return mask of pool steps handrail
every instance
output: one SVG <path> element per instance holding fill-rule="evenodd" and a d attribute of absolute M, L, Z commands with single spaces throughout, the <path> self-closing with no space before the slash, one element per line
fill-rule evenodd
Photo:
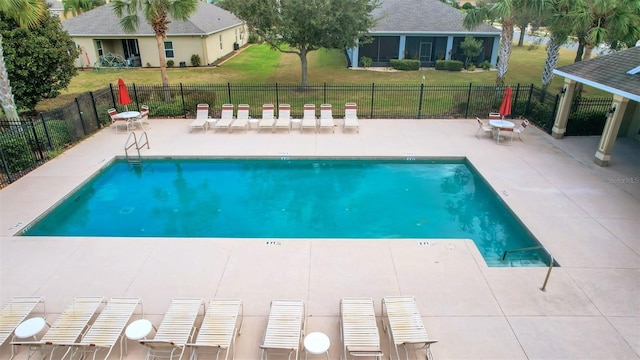
<path fill-rule="evenodd" d="M 539 246 L 529 247 L 504 251 L 502 258 L 503 262 L 509 253 L 522 252 L 537 250 L 544 250 L 549 256 L 550 261 L 549 262 L 549 267 L 544 280 L 542 287 L 539 289 L 542 291 L 546 291 L 546 286 L 555 261 L 553 256 L 544 246 L 540 245 Z"/>
<path fill-rule="evenodd" d="M 135 132 L 132 131 L 129 135 L 125 143 L 124 149 L 127 162 L 134 164 L 141 164 L 142 160 L 141 158 L 140 149 L 146 145 L 148 150 L 150 148 L 149 143 L 147 132 L 145 131 L 141 134 L 140 138 L 140 142 L 138 142 Z M 132 147 L 135 147 L 137 154 L 137 159 L 130 159 L 128 152 Z M 133 141 L 130 140 L 133 139 Z"/>

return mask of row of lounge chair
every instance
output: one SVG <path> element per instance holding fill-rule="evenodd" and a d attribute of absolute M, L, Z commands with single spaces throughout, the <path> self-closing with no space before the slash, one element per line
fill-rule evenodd
<path fill-rule="evenodd" d="M 302 119 L 292 119 L 291 114 L 291 106 L 287 104 L 279 104 L 277 118 L 275 112 L 275 106 L 271 104 L 264 104 L 262 108 L 262 118 L 253 120 L 249 115 L 249 105 L 245 104 L 238 105 L 235 117 L 233 104 L 222 104 L 220 118 L 213 118 L 209 116 L 209 104 L 197 104 L 196 119 L 189 124 L 189 131 L 200 129 L 205 131 L 213 125 L 214 131 L 222 129 L 231 132 L 235 130 L 249 130 L 251 120 L 257 123 L 257 131 L 266 130 L 274 131 L 281 129 L 291 130 L 294 122 L 299 122 L 301 132 L 307 130 L 320 131 L 324 129 L 330 129 L 333 133 L 336 127 L 331 104 L 321 104 L 320 109 L 320 117 L 316 118 L 316 104 L 304 104 Z M 346 103 L 343 131 L 351 129 L 359 133 L 359 126 L 356 103 Z"/>
<path fill-rule="evenodd" d="M 191 349 L 190 359 L 195 360 L 202 353 L 214 353 L 217 358 L 234 358 L 236 336 L 241 333 L 244 320 L 242 301 L 237 299 L 211 299 L 205 311 L 202 298 L 175 298 L 171 302 L 152 339 L 143 336 L 137 341 L 147 347 L 146 359 L 165 358 L 182 360 L 187 348 Z M 28 359 L 37 352 L 52 359 L 58 349 L 67 349 L 61 357 L 73 359 L 77 354 L 81 358 L 95 357 L 104 349 L 106 360 L 119 341 L 121 358 L 126 351 L 125 330 L 138 307 L 143 318 L 142 303 L 139 298 L 112 298 L 108 300 L 102 297 L 77 297 L 57 318 L 40 340 L 12 339 L 12 359 L 16 353 L 17 346 L 26 346 L 29 350 Z M 373 299 L 369 298 L 343 298 L 340 302 L 340 332 L 343 345 L 341 357 L 368 357 L 383 358 Z M 272 300 L 267 325 L 261 346 L 261 359 L 267 359 L 270 354 L 285 354 L 290 358 L 299 359 L 306 326 L 306 308 L 303 300 Z M 427 336 L 414 296 L 390 296 L 382 299 L 382 322 L 384 331 L 388 333 L 390 348 L 400 358 L 399 348 L 403 347 L 408 358 L 408 346 L 417 346 L 425 350 L 426 358 L 430 357 L 430 344 L 437 342 Z M 39 304 L 43 305 L 44 317 L 44 299 L 40 297 L 15 297 L 0 310 L 0 346 L 6 341 Z M 196 329 L 195 322 L 201 310 L 205 313 L 200 328 Z"/>

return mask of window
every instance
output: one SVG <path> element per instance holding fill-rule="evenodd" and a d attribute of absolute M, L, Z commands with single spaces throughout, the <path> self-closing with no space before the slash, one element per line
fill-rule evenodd
<path fill-rule="evenodd" d="M 223 46 L 222 35 L 219 35 L 220 50 L 221 49 L 223 49 Z"/>
<path fill-rule="evenodd" d="M 172 41 L 165 41 L 164 43 L 165 57 L 168 58 L 175 58 L 173 45 Z"/>
<path fill-rule="evenodd" d="M 103 55 L 103 51 L 102 44 L 101 40 L 96 40 L 96 47 L 98 54 L 99 57 Z"/>

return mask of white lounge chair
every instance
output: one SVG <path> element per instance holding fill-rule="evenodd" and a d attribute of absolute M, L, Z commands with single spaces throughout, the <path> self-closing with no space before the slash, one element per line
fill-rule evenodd
<path fill-rule="evenodd" d="M 40 304 L 42 304 L 42 316 L 44 319 L 45 313 L 44 297 L 12 297 L 0 310 L 0 345 L 3 345 L 6 340 L 12 335 L 14 331 L 35 309 Z M 11 359 L 15 356 L 15 348 L 13 345 Z"/>
<path fill-rule="evenodd" d="M 132 129 L 132 123 L 125 118 L 121 117 L 118 116 L 118 111 L 114 108 L 112 108 L 107 110 L 109 115 L 112 122 L 111 126 L 115 127 L 116 131 L 117 134 L 118 132 L 119 127 L 124 126 L 126 129 L 128 131 Z"/>
<path fill-rule="evenodd" d="M 405 358 L 408 358 L 408 346 L 414 347 L 419 346 L 418 350 L 424 349 L 426 359 L 431 358 L 431 354 L 430 345 L 438 341 L 429 338 L 424 325 L 415 300 L 414 296 L 389 296 L 382 299 L 382 317 L 383 329 L 388 335 L 390 351 L 395 351 L 397 359 L 400 359 L 398 348 L 401 347 L 405 350 Z"/>
<path fill-rule="evenodd" d="M 201 307 L 204 308 L 204 300 L 200 298 L 175 298 L 172 301 L 166 313 L 157 330 L 153 340 L 138 340 L 141 344 L 146 346 L 148 350 L 146 359 L 154 359 L 157 357 L 162 357 L 173 359 L 178 355 L 177 359 L 181 359 L 186 349 L 186 345 L 191 342 L 195 329 L 194 325 Z"/>
<path fill-rule="evenodd" d="M 237 110 L 237 115 L 235 120 L 231 123 L 230 130 L 248 130 L 248 125 L 250 116 L 249 115 L 249 104 L 239 104 Z"/>
<path fill-rule="evenodd" d="M 258 124 L 258 132 L 263 129 L 271 129 L 273 132 L 275 123 L 274 112 L 274 104 L 264 104 L 262 111 L 262 117 Z"/>
<path fill-rule="evenodd" d="M 150 128 L 149 121 L 149 107 L 146 105 L 142 105 L 140 109 L 140 116 L 133 120 L 135 125 L 137 126 L 139 125 L 142 130 L 146 130 L 145 125 Z"/>
<path fill-rule="evenodd" d="M 55 350 L 59 347 L 65 347 L 76 342 L 82 334 L 86 332 L 90 321 L 94 316 L 98 309 L 105 301 L 105 297 L 76 297 L 70 305 L 59 315 L 55 321 L 39 341 L 21 341 L 11 342 L 15 345 L 23 345 L 28 346 L 29 350 L 28 358 L 31 358 L 34 352 L 38 351 L 42 353 L 44 358 L 46 349 L 50 351 L 49 359 L 53 359 Z M 70 352 L 72 348 L 68 346 L 63 358 Z"/>
<path fill-rule="evenodd" d="M 126 341 L 124 341 L 124 331 L 126 326 L 137 308 L 140 307 L 141 316 L 144 316 L 142 309 L 142 302 L 140 298 L 111 298 L 102 310 L 97 318 L 91 325 L 89 329 L 79 342 L 72 344 L 74 349 L 73 354 L 71 358 L 73 359 L 76 353 L 80 353 L 82 358 L 86 358 L 85 355 L 92 354 L 94 360 L 101 349 L 106 351 L 104 359 L 108 358 L 116 344 L 120 339 L 120 359 L 122 359 L 123 353 L 123 346 L 126 350 Z"/>
<path fill-rule="evenodd" d="M 343 131 L 344 132 L 349 129 L 355 129 L 359 133 L 359 123 L 357 115 L 357 103 L 350 102 L 345 104 L 345 111 Z"/>
<path fill-rule="evenodd" d="M 234 119 L 233 115 L 234 107 L 232 104 L 223 104 L 221 110 L 221 116 L 219 120 L 215 123 L 214 128 L 214 132 L 220 129 L 225 129 L 230 132 L 230 126 Z"/>
<path fill-rule="evenodd" d="M 209 104 L 198 104 L 197 106 L 196 119 L 191 122 L 189 126 L 189 133 L 194 129 L 199 128 L 206 132 L 208 126 L 209 112 Z"/>
<path fill-rule="evenodd" d="M 305 129 L 313 129 L 315 133 L 317 126 L 317 120 L 315 114 L 315 104 L 305 104 L 303 110 L 303 116 L 300 127 L 301 133 Z"/>
<path fill-rule="evenodd" d="M 280 104 L 278 108 L 278 118 L 275 123 L 274 130 L 281 129 L 287 129 L 289 132 L 291 129 L 290 104 Z"/>
<path fill-rule="evenodd" d="M 330 104 L 321 104 L 320 108 L 321 108 L 320 118 L 319 123 L 320 121 L 320 130 L 325 129 L 331 129 L 333 133 L 334 131 L 335 133 L 335 125 L 332 113 L 332 105 Z"/>
<path fill-rule="evenodd" d="M 373 357 L 381 359 L 383 355 L 380 345 L 380 338 L 376 320 L 373 298 L 343 298 L 340 302 L 340 324 L 341 336 L 343 344 L 343 359 L 350 357 Z"/>
<path fill-rule="evenodd" d="M 243 305 L 241 300 L 233 299 L 212 299 L 209 303 L 200 329 L 197 334 L 196 341 L 187 345 L 192 346 L 191 360 L 196 360 L 199 354 L 208 353 L 216 353 L 216 359 L 220 358 L 221 350 L 225 353 L 224 360 L 228 359 L 232 347 L 231 359 L 235 358 L 235 337 L 241 333 L 243 322 Z"/>
<path fill-rule="evenodd" d="M 524 119 L 520 124 L 520 125 L 515 128 L 513 132 L 518 135 L 518 139 L 521 141 L 522 141 L 521 134 L 525 131 L 526 127 L 531 123 L 526 119 Z"/>
<path fill-rule="evenodd" d="M 272 300 L 271 307 L 267 327 L 264 336 L 263 343 L 259 346 L 262 350 L 261 359 L 267 359 L 269 352 L 284 352 L 288 354 L 289 358 L 295 354 L 294 359 L 298 359 L 300 346 L 306 323 L 306 310 L 303 300 Z"/>

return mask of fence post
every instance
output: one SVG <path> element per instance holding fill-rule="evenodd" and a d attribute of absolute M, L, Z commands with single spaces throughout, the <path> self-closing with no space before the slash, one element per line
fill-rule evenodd
<path fill-rule="evenodd" d="M 422 83 L 420 87 L 419 101 L 418 114 L 418 119 L 421 119 L 422 105 L 423 99 L 424 83 Z"/>
<path fill-rule="evenodd" d="M 468 118 L 469 107 L 471 94 L 472 90 L 472 83 L 470 83 L 469 86 L 468 92 L 467 105 L 465 111 L 465 118 Z"/>
<path fill-rule="evenodd" d="M 325 81 L 323 84 L 323 104 L 326 104 L 327 102 L 327 89 L 326 87 L 327 85 Z"/>
<path fill-rule="evenodd" d="M 276 95 L 276 109 L 279 109 L 279 91 L 278 84 L 276 81 L 275 85 Z M 278 115 L 279 117 L 279 112 Z"/>
<path fill-rule="evenodd" d="M 228 102 L 226 103 L 231 104 L 233 103 L 231 97 L 231 87 L 229 81 L 227 85 L 228 95 Z"/>
<path fill-rule="evenodd" d="M 115 97 L 113 85 L 110 82 L 109 86 L 112 99 L 113 108 L 116 108 L 116 97 Z"/>
<path fill-rule="evenodd" d="M 78 111 L 79 116 L 83 131 L 83 133 L 86 137 L 87 134 L 84 122 L 82 115 L 82 112 L 80 108 L 79 102 L 77 97 L 76 96 L 75 101 Z"/>
<path fill-rule="evenodd" d="M 529 115 L 531 100 L 532 98 L 534 85 L 532 84 L 530 84 L 529 95 L 525 112 L 525 116 L 528 117 Z"/>
<path fill-rule="evenodd" d="M 97 123 L 98 129 L 102 128 L 102 123 L 101 125 L 100 119 L 98 114 L 94 96 L 93 94 L 94 93 L 90 91 L 89 93 L 92 103 L 92 105 L 95 117 Z M 40 112 L 42 118 L 42 111 L 41 113 Z"/>
<path fill-rule="evenodd" d="M 370 118 L 373 119 L 373 113 L 374 101 L 375 83 L 372 83 L 371 92 L 371 96 L 370 113 Z"/>
<path fill-rule="evenodd" d="M 181 83 L 180 82 L 179 86 L 181 98 L 183 111 L 182 110 L 182 115 L 185 119 L 186 118 L 187 110 L 185 103 L 184 96 L 183 88 L 183 84 Z"/>
<path fill-rule="evenodd" d="M 42 112 L 40 112 L 40 117 L 47 140 L 48 146 L 49 149 L 53 149 L 53 148 L 49 132 Z"/>
<path fill-rule="evenodd" d="M 33 137 L 37 145 L 38 151 L 40 155 L 40 160 L 44 160 L 44 156 L 43 152 L 36 130 L 35 131 L 35 126 L 32 119 L 28 119 L 28 122 L 31 127 L 32 133 L 33 133 Z"/>
<path fill-rule="evenodd" d="M 0 147 L 0 157 L 2 161 L 3 166 L 7 175 L 9 183 L 12 183 L 13 181 L 12 173 L 10 172 L 6 158 L 2 149 L 2 147 Z"/>
<path fill-rule="evenodd" d="M 517 82 L 515 95 L 512 103 L 516 105 L 512 107 L 517 110 L 518 98 L 520 86 L 519 82 L 518 84 Z"/>
<path fill-rule="evenodd" d="M 555 121 L 555 118 L 557 110 L 560 97 L 560 94 L 556 94 L 555 99 L 554 105 L 552 113 L 552 118 L 549 120 L 552 128 Z"/>
<path fill-rule="evenodd" d="M 137 93 L 137 89 L 135 83 L 132 84 L 133 87 L 134 99 L 135 97 L 137 109 L 140 109 L 140 106 Z"/>

